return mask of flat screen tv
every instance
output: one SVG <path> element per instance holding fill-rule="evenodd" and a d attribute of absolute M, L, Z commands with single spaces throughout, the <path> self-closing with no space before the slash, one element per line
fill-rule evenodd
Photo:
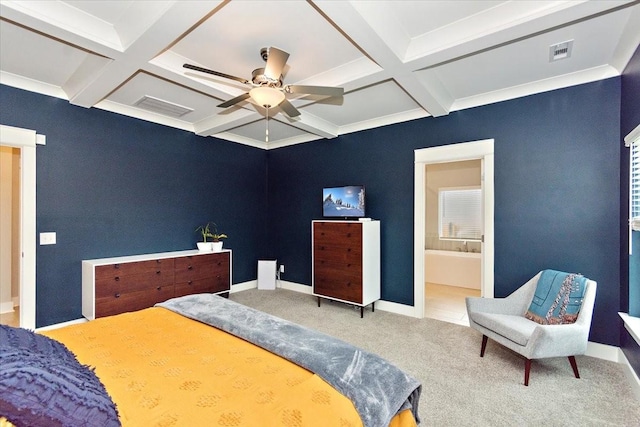
<path fill-rule="evenodd" d="M 330 187 L 323 188 L 323 218 L 343 218 L 347 219 L 352 218 L 356 219 L 365 217 L 365 187 L 362 185 L 350 185 L 352 186 Z"/>

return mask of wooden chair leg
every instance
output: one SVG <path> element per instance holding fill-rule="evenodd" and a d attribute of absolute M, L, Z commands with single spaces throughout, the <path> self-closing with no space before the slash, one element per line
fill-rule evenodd
<path fill-rule="evenodd" d="M 529 377 L 531 365 L 532 360 L 528 358 L 525 358 L 525 366 L 524 385 L 528 387 Z"/>
<path fill-rule="evenodd" d="M 573 370 L 575 377 L 575 378 L 580 378 L 578 369 L 576 361 L 575 356 L 568 356 L 569 361 Z"/>
<path fill-rule="evenodd" d="M 483 335 L 482 340 L 480 357 L 483 357 L 486 347 L 488 339 L 489 338 L 485 335 Z"/>

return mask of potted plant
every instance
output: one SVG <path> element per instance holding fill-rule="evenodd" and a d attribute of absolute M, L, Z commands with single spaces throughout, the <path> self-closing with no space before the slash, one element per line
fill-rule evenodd
<path fill-rule="evenodd" d="M 217 229 L 217 225 L 213 222 L 209 222 L 204 225 L 197 227 L 195 231 L 201 233 L 203 240 L 202 242 L 197 242 L 198 249 L 202 251 L 215 252 L 219 252 L 222 248 L 223 242 L 220 240 L 229 237 L 223 233 L 219 233 Z M 212 241 L 206 241 L 209 237 Z"/>

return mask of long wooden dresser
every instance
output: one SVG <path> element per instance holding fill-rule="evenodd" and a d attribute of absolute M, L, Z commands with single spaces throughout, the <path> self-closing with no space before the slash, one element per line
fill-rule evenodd
<path fill-rule="evenodd" d="M 91 320 L 98 318 L 146 308 L 171 298 L 196 293 L 210 293 L 223 294 L 229 292 L 231 285 L 232 258 L 231 250 L 224 250 L 220 252 L 203 252 L 196 250 L 181 251 L 87 260 L 82 260 L 82 312 L 84 317 Z"/>
<path fill-rule="evenodd" d="M 323 297 L 352 304 L 360 307 L 361 317 L 365 306 L 372 304 L 372 309 L 375 309 L 375 301 L 380 300 L 380 221 L 312 221 L 312 294 L 318 297 L 318 307 Z"/>

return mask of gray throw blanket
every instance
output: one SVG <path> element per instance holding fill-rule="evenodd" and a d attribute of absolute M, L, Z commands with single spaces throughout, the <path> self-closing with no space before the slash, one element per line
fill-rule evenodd
<path fill-rule="evenodd" d="M 208 294 L 195 294 L 169 300 L 156 305 L 170 310 L 192 319 L 208 324 L 248 341 L 284 358 L 316 374 L 329 383 L 337 390 L 352 401 L 362 420 L 365 427 L 375 427 L 388 426 L 392 418 L 402 410 L 410 408 L 417 422 L 418 420 L 418 404 L 422 386 L 418 381 L 387 361 L 374 354 L 365 351 L 343 341 L 251 308 L 216 295 Z"/>

